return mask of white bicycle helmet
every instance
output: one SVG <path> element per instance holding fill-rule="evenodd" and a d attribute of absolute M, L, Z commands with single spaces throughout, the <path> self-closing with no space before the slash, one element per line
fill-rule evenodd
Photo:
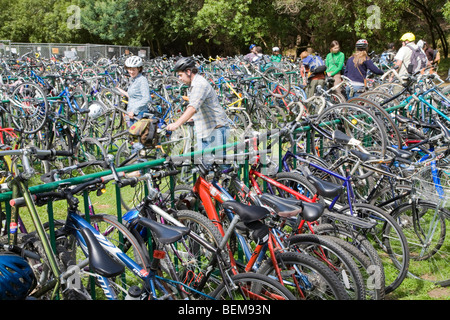
<path fill-rule="evenodd" d="M 143 65 L 143 61 L 141 57 L 137 56 L 132 56 L 128 58 L 127 58 L 125 62 L 125 67 L 129 68 L 133 68 L 136 67 L 136 68 L 144 66 Z"/>
<path fill-rule="evenodd" d="M 280 51 L 280 48 L 278 47 L 273 47 L 272 50 L 274 52 Z"/>
<path fill-rule="evenodd" d="M 103 108 L 101 104 L 94 102 L 89 105 L 89 118 L 94 119 L 98 118 L 99 117 L 103 114 Z"/>

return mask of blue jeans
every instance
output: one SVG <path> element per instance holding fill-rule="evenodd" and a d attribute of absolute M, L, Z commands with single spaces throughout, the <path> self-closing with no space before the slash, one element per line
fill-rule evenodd
<path fill-rule="evenodd" d="M 141 119 L 142 119 L 143 115 L 146 111 L 142 111 L 140 112 L 135 116 L 133 117 L 135 118 L 131 119 L 127 116 L 126 118 L 126 122 L 129 129 L 135 122 L 136 122 Z"/>
<path fill-rule="evenodd" d="M 360 95 L 361 94 L 357 91 L 364 89 L 364 86 L 353 86 L 353 94 L 354 95 L 350 96 L 350 87 L 347 86 L 346 89 L 347 98 L 350 99 L 350 98 L 354 98 Z"/>
<path fill-rule="evenodd" d="M 206 138 L 198 138 L 197 141 L 197 145 L 199 150 L 204 150 L 206 149 L 224 145 L 227 143 L 227 138 L 229 134 L 229 128 L 228 126 L 224 126 L 213 130 L 210 135 Z M 220 149 L 214 151 L 216 161 L 217 160 L 222 160 L 220 154 Z M 226 151 L 227 150 L 223 149 L 222 155 L 226 155 Z"/>

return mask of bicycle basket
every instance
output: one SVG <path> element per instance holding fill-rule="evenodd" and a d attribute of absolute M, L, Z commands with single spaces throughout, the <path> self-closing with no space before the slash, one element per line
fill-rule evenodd
<path fill-rule="evenodd" d="M 442 206 L 449 204 L 450 196 L 450 168 L 437 168 L 434 166 L 427 166 L 412 176 L 412 196 L 415 198 L 434 202 Z"/>

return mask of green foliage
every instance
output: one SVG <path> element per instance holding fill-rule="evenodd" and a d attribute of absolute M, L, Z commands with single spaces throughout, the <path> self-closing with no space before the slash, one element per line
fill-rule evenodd
<path fill-rule="evenodd" d="M 273 45 L 279 46 L 283 49 L 294 48 L 299 52 L 310 46 L 320 53 L 327 54 L 330 41 L 338 40 L 347 57 L 352 53 L 355 42 L 360 38 L 367 38 L 373 51 L 382 51 L 387 43 L 397 41 L 402 33 L 411 31 L 422 38 L 428 38 L 433 29 L 419 7 L 435 16 L 437 21 L 450 21 L 450 4 L 444 0 L 375 0 L 370 2 L 363 0 L 159 0 L 16 0 L 12 6 L 10 1 L 0 0 L 0 38 L 19 42 L 94 42 L 137 46 L 142 45 L 151 47 L 154 54 L 160 55 L 165 54 L 226 54 L 231 55 L 247 52 L 249 43 L 260 44 L 267 53 Z M 71 25 L 74 15 L 73 6 L 79 9 L 81 23 L 75 28 Z"/>
<path fill-rule="evenodd" d="M 128 34 L 134 34 L 135 25 L 134 21 L 137 16 L 137 8 L 128 8 L 128 0 L 105 0 L 101 1 L 89 0 L 81 0 L 81 22 L 83 27 L 102 39 L 115 44 L 122 43 Z"/>

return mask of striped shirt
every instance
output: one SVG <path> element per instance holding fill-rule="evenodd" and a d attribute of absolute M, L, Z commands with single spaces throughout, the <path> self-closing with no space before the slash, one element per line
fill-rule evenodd
<path fill-rule="evenodd" d="M 193 107 L 196 111 L 193 117 L 196 133 L 199 138 L 205 138 L 209 136 L 214 128 L 221 126 L 225 126 L 227 123 L 227 117 L 225 111 L 220 104 L 216 93 L 212 86 L 205 78 L 198 74 L 196 74 L 192 80 L 188 95 L 189 99 L 189 105 Z"/>
<path fill-rule="evenodd" d="M 145 76 L 140 73 L 136 77 L 131 79 L 129 86 L 127 90 L 128 96 L 128 103 L 127 112 L 133 112 L 136 116 L 140 112 L 145 111 L 143 112 L 148 112 L 148 104 L 150 101 L 150 93 L 149 84 Z"/>

